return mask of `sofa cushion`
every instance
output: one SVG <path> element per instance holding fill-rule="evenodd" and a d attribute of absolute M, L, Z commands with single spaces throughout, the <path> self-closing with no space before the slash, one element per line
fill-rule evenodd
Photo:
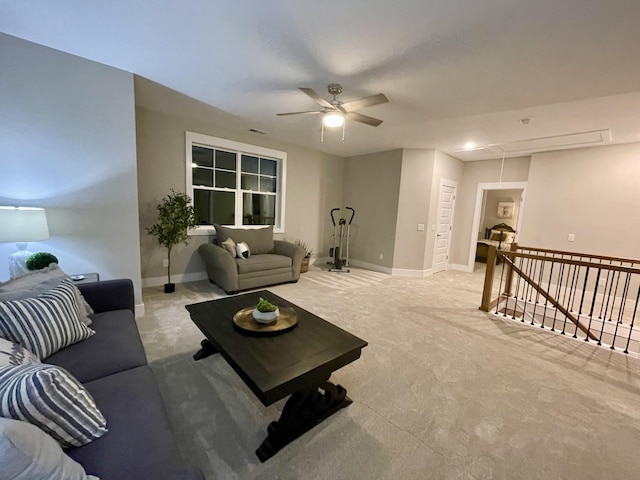
<path fill-rule="evenodd" d="M 81 384 L 62 368 L 56 366 L 38 363 L 32 364 L 0 368 L 0 416 L 25 421 L 37 426 L 57 440 L 63 448 L 84 445 L 104 435 L 107 431 L 105 419 L 89 394 Z"/>
<path fill-rule="evenodd" d="M 45 358 L 62 348 L 90 337 L 95 332 L 80 321 L 76 294 L 70 280 L 63 280 L 59 285 L 36 297 L 0 302 L 0 332 L 2 337 L 22 345 L 40 358 Z"/>
<path fill-rule="evenodd" d="M 77 480 L 100 480 L 96 477 L 87 475 L 81 466 L 65 454 L 58 443 L 51 437 L 35 426 L 23 421 L 0 418 L 0 465 L 2 465 L 2 478 L 16 480 L 43 480 L 54 479 Z"/>
<path fill-rule="evenodd" d="M 237 243 L 242 242 L 246 242 L 251 250 L 251 254 L 254 255 L 269 253 L 273 253 L 275 248 L 273 237 L 273 226 L 271 225 L 264 228 L 250 229 L 232 228 L 214 224 L 217 240 L 220 245 L 228 238 L 232 238 Z"/>
<path fill-rule="evenodd" d="M 172 478 L 173 474 L 181 468 L 181 459 L 155 379 L 149 366 L 143 366 L 89 382 L 85 386 L 106 418 L 109 426 L 109 433 L 88 445 L 68 451 L 69 456 L 80 463 L 88 473 L 97 473 L 102 480 L 122 480 L 126 479 L 147 480 L 162 480 Z"/>
<path fill-rule="evenodd" d="M 292 264 L 292 259 L 286 256 L 271 254 L 264 254 L 260 255 L 253 255 L 246 259 L 242 259 L 236 258 L 235 260 L 238 267 L 238 273 L 241 274 L 262 271 L 283 268 L 291 268 Z"/>
<path fill-rule="evenodd" d="M 92 327 L 97 333 L 88 339 L 61 350 L 53 355 L 45 359 L 46 363 L 58 365 L 66 369 L 83 383 L 99 378 L 146 364 L 146 358 L 133 314 L 130 310 L 115 310 L 110 312 L 106 312 L 92 315 L 93 322 Z"/>
<path fill-rule="evenodd" d="M 55 263 L 47 267 L 10 280 L 0 284 L 0 301 L 16 300 L 33 297 L 37 296 L 57 286 L 63 280 L 71 278 Z M 76 296 L 78 305 L 80 320 L 87 325 L 90 325 L 91 321 L 87 316 L 94 312 L 91 307 L 86 301 L 78 288 L 74 286 L 74 292 Z"/>
<path fill-rule="evenodd" d="M 33 354 L 22 346 L 18 344 L 2 338 L 0 338 L 0 368 L 8 366 L 16 366 L 26 364 L 39 362 L 39 359 Z"/>

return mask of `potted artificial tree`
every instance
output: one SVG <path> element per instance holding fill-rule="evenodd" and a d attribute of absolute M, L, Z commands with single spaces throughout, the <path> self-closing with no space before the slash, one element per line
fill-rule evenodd
<path fill-rule="evenodd" d="M 312 250 L 307 243 L 301 240 L 296 240 L 295 243 L 298 246 L 304 249 L 305 253 L 301 266 L 300 273 L 304 273 L 308 271 L 310 258 L 312 254 Z"/>
<path fill-rule="evenodd" d="M 188 244 L 189 238 L 188 229 L 196 226 L 194 209 L 189 196 L 183 193 L 176 192 L 172 188 L 170 193 L 162 199 L 161 203 L 156 206 L 158 213 L 158 221 L 147 229 L 147 233 L 153 236 L 157 237 L 159 243 L 167 249 L 167 282 L 164 286 L 165 293 L 171 293 L 175 291 L 175 284 L 171 283 L 170 275 L 171 273 L 171 253 L 174 246 L 181 243 Z"/>

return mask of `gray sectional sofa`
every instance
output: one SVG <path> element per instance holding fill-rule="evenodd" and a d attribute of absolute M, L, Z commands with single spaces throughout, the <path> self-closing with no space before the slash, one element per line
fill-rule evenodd
<path fill-rule="evenodd" d="M 205 480 L 202 472 L 196 469 L 185 468 L 169 423 L 165 408 L 153 374 L 147 362 L 134 317 L 134 302 L 132 281 L 123 279 L 76 285 L 94 311 L 91 328 L 97 333 L 87 339 L 62 349 L 42 361 L 63 367 L 80 381 L 90 393 L 107 421 L 108 433 L 86 445 L 66 450 L 67 454 L 82 465 L 87 473 L 98 476 L 102 480 Z"/>
<path fill-rule="evenodd" d="M 215 243 L 209 243 L 201 245 L 198 250 L 205 263 L 209 280 L 219 286 L 228 293 L 282 283 L 297 282 L 299 278 L 301 265 L 305 254 L 304 249 L 292 243 L 273 239 L 273 227 L 253 229 L 245 229 L 233 228 L 215 225 L 216 231 Z M 250 254 L 248 258 L 240 258 L 232 253 L 232 245 L 244 242 L 249 246 Z"/>

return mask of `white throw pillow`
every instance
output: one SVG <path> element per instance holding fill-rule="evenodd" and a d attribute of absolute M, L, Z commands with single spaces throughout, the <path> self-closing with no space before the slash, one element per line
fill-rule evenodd
<path fill-rule="evenodd" d="M 39 363 L 39 359 L 33 354 L 22 346 L 18 344 L 2 338 L 0 338 L 0 368 L 8 366 L 16 366 L 33 363 Z"/>
<path fill-rule="evenodd" d="M 251 253 L 248 244 L 245 242 L 241 242 L 236 244 L 236 249 L 237 257 L 240 258 L 244 259 L 249 258 Z"/>
<path fill-rule="evenodd" d="M 38 363 L 33 363 L 28 365 L 12 366 L 0 369 L 0 417 L 26 421 L 38 427 L 58 441 L 63 448 L 82 446 L 104 435 L 107 431 L 105 418 L 98 409 L 92 397 L 78 380 L 61 367 Z"/>
<path fill-rule="evenodd" d="M 79 320 L 77 298 L 70 280 L 63 280 L 58 286 L 34 298 L 0 302 L 0 336 L 13 342 L 18 343 L 42 359 L 46 358 L 61 349 L 89 337 L 96 333 Z"/>
<path fill-rule="evenodd" d="M 234 240 L 230 238 L 227 238 L 221 245 L 224 249 L 228 251 L 232 257 L 236 257 L 236 244 Z"/>
<path fill-rule="evenodd" d="M 48 480 L 53 479 L 76 480 L 99 480 L 97 476 L 87 475 L 81 465 L 66 455 L 54 439 L 35 426 L 23 421 L 4 418 L 0 418 L 0 462 L 2 473 L 2 478 L 8 480 Z"/>
<path fill-rule="evenodd" d="M 33 297 L 45 292 L 56 286 L 63 280 L 71 278 L 55 263 L 47 267 L 10 280 L 6 282 L 0 282 L 0 301 L 12 300 L 16 300 Z M 94 313 L 91 307 L 86 301 L 78 289 L 74 284 L 74 292 L 77 298 L 80 320 L 86 325 L 90 325 L 92 320 L 87 316 Z"/>

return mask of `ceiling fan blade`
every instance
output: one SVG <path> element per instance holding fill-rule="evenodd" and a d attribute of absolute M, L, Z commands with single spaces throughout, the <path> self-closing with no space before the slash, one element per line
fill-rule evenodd
<path fill-rule="evenodd" d="M 300 90 L 315 101 L 315 102 L 324 107 L 334 109 L 334 106 L 326 100 L 319 96 L 313 89 L 309 88 L 300 87 L 299 90 Z"/>
<path fill-rule="evenodd" d="M 362 123 L 375 127 L 379 126 L 383 121 L 372 117 L 353 112 L 349 112 L 347 115 L 347 118 Z"/>
<path fill-rule="evenodd" d="M 365 97 L 355 100 L 341 104 L 342 109 L 343 109 L 347 112 L 353 112 L 361 109 L 367 107 L 389 102 L 388 98 L 383 94 L 377 94 L 371 96 Z"/>
<path fill-rule="evenodd" d="M 280 113 L 276 113 L 277 116 L 298 115 L 299 114 L 315 114 L 324 113 L 321 111 L 302 111 L 298 112 L 292 112 Z"/>

